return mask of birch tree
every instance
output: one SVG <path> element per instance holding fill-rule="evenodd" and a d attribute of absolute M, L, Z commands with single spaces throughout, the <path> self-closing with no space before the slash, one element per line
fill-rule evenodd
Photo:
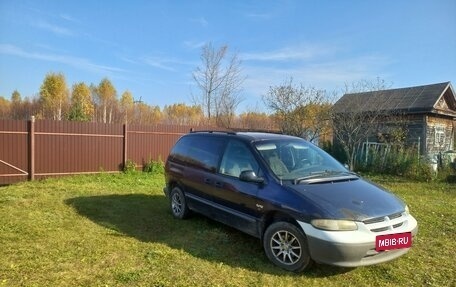
<path fill-rule="evenodd" d="M 89 121 L 93 118 L 94 114 L 94 106 L 92 101 L 90 88 L 84 83 L 82 82 L 73 85 L 72 89 L 70 110 L 68 118 L 69 120 L 80 121 Z"/>
<path fill-rule="evenodd" d="M 43 116 L 46 118 L 51 118 L 55 120 L 62 120 L 63 116 L 63 110 L 68 103 L 68 91 L 66 81 L 64 75 L 61 73 L 48 73 L 46 76 L 40 89 L 40 100 L 41 106 L 43 110 Z"/>
<path fill-rule="evenodd" d="M 99 84 L 96 88 L 96 93 L 98 101 L 99 107 L 102 111 L 102 123 L 112 123 L 112 118 L 113 108 L 116 102 L 116 90 L 110 80 L 105 77 Z"/>
<path fill-rule="evenodd" d="M 123 115 L 123 119 L 124 123 L 128 123 L 129 121 L 129 117 L 131 118 L 133 117 L 134 109 L 134 100 L 133 96 L 130 91 L 125 91 L 121 96 L 120 102 L 120 106 L 121 112 Z"/>
<path fill-rule="evenodd" d="M 187 125 L 198 125 L 202 120 L 204 116 L 201 108 L 199 105 L 195 105 L 189 106 L 183 103 L 178 103 L 171 105 L 166 105 L 163 110 L 163 114 L 164 122 L 168 124 Z"/>
<path fill-rule="evenodd" d="M 22 114 L 21 110 L 22 106 L 22 98 L 20 93 L 16 90 L 12 92 L 11 98 L 10 115 L 11 119 L 16 119 L 14 120 L 22 119 Z"/>
<path fill-rule="evenodd" d="M 0 119 L 9 119 L 10 117 L 10 108 L 11 104 L 10 101 L 5 98 L 1 96 L 0 97 Z"/>

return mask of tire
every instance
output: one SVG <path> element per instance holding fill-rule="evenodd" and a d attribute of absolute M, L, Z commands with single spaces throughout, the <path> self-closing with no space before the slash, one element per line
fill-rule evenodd
<path fill-rule="evenodd" d="M 276 222 L 270 225 L 265 231 L 263 241 L 263 246 L 266 254 L 270 261 L 276 265 L 286 270 L 296 272 L 300 272 L 312 266 L 313 262 L 309 254 L 307 240 L 305 234 L 296 226 L 290 223 L 281 221 L 282 222 Z"/>
<path fill-rule="evenodd" d="M 183 219 L 187 218 L 189 214 L 189 210 L 186 201 L 185 197 L 182 191 L 178 186 L 172 188 L 170 195 L 170 206 L 172 214 L 175 218 L 179 219 Z"/>

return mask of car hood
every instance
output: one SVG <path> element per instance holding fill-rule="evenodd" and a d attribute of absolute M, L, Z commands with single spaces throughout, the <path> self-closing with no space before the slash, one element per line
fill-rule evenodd
<path fill-rule="evenodd" d="M 390 192 L 370 182 L 360 178 L 343 181 L 324 181 L 312 184 L 301 184 L 291 185 L 290 187 L 314 205 L 316 213 L 309 215 L 314 218 L 323 218 L 346 219 L 361 221 L 370 218 L 389 215 L 404 211 L 405 204 L 398 198 Z"/>

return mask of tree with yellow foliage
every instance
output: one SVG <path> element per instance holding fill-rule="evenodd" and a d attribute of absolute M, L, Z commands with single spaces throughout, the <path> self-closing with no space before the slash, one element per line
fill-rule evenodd
<path fill-rule="evenodd" d="M 196 125 L 200 124 L 204 117 L 203 112 L 201 106 L 195 105 L 189 106 L 183 103 L 177 103 L 169 106 L 165 106 L 163 110 L 164 122 L 168 124 L 187 125 Z"/>
<path fill-rule="evenodd" d="M 102 117 L 101 121 L 104 123 L 112 123 L 112 117 L 113 109 L 117 103 L 116 96 L 117 93 L 115 88 L 109 79 L 104 78 L 95 89 L 98 105 L 102 112 Z"/>
<path fill-rule="evenodd" d="M 0 97 L 0 119 L 9 119 L 10 115 L 10 108 L 11 104 L 10 101 L 5 98 L 1 96 Z"/>
<path fill-rule="evenodd" d="M 70 110 L 68 118 L 69 120 L 78 121 L 88 121 L 92 120 L 94 113 L 94 106 L 92 101 L 90 88 L 84 83 L 82 82 L 73 85 L 71 97 L 71 103 Z"/>
<path fill-rule="evenodd" d="M 51 73 L 53 72 L 47 74 L 40 89 L 40 102 L 42 110 L 42 114 L 43 118 L 51 118 L 55 120 L 62 120 L 64 111 L 67 108 L 69 95 L 65 78 L 62 73 Z"/>
<path fill-rule="evenodd" d="M 127 123 L 131 120 L 128 118 L 132 118 L 134 115 L 134 100 L 133 96 L 130 91 L 126 90 L 121 96 L 120 103 L 120 108 L 123 118 L 123 123 Z"/>
<path fill-rule="evenodd" d="M 296 86 L 293 82 L 293 79 L 291 79 L 281 85 L 270 87 L 269 91 L 263 98 L 264 103 L 273 113 L 274 118 L 282 133 L 301 137 L 312 142 L 316 142 L 330 127 L 330 109 L 331 105 L 328 97 L 326 91 L 317 89 L 311 86 L 307 87 L 301 84 Z"/>

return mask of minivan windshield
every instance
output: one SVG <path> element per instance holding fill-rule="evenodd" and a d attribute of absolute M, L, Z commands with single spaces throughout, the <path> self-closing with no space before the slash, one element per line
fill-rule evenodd
<path fill-rule="evenodd" d="M 296 139 L 281 139 L 279 140 L 274 140 L 262 141 L 255 144 L 255 147 L 277 177 L 282 180 L 288 180 L 299 181 L 316 177 L 331 177 L 350 173 L 344 166 L 324 151 L 312 144 L 304 140 Z"/>

